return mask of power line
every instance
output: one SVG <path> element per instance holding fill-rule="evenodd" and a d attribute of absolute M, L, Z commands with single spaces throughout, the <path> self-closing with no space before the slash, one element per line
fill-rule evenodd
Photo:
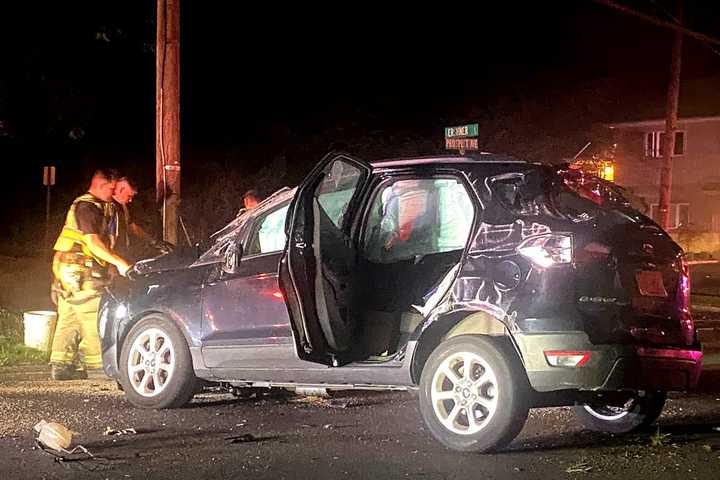
<path fill-rule="evenodd" d="M 710 44 L 720 46 L 720 39 L 715 38 L 708 35 L 685 28 L 675 23 L 663 20 L 653 16 L 636 11 L 610 0 L 593 0 L 595 2 L 614 9 L 626 14 L 637 17 L 654 24 L 662 27 L 671 29 L 675 31 L 679 31 L 688 36 Z"/>
<path fill-rule="evenodd" d="M 665 7 L 658 3 L 654 0 L 648 0 L 654 6 L 660 10 L 676 24 L 676 25 L 681 26 L 680 23 L 676 17 L 668 11 Z M 700 42 L 714 53 L 720 57 L 720 50 L 714 48 L 711 44 L 704 40 L 700 40 Z"/>

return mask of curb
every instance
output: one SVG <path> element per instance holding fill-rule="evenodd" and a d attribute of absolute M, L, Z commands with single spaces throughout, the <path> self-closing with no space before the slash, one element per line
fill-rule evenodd
<path fill-rule="evenodd" d="M 697 312 L 701 312 L 720 313 L 720 307 L 718 306 L 706 305 L 701 304 L 697 305 L 693 305 L 691 308 L 692 311 Z"/>

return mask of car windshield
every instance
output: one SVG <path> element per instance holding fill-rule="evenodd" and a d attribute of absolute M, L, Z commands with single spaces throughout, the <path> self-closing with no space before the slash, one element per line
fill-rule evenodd
<path fill-rule="evenodd" d="M 224 227 L 222 235 L 216 236 L 213 244 L 206 252 L 202 254 L 194 264 L 195 265 L 203 265 L 212 263 L 216 263 L 222 260 L 229 245 L 233 243 L 238 236 L 243 222 L 237 222 L 237 219 L 232 222 L 233 224 L 233 228 Z"/>

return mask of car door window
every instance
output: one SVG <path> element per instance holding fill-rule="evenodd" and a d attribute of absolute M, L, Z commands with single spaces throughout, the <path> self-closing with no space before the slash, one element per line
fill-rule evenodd
<path fill-rule="evenodd" d="M 254 226 L 252 235 L 244 252 L 247 256 L 281 251 L 285 247 L 286 237 L 284 227 L 289 205 L 285 204 L 279 208 L 272 211 L 259 218 Z"/>
<path fill-rule="evenodd" d="M 472 226 L 474 211 L 472 202 L 463 184 L 457 179 L 414 179 L 397 181 L 383 188 L 374 198 L 365 230 L 363 252 L 368 260 L 384 263 L 390 263 L 414 257 L 463 249 Z"/>
<path fill-rule="evenodd" d="M 315 191 L 315 195 L 320 208 L 337 229 L 341 229 L 347 209 L 362 175 L 361 170 L 348 163 L 341 161 L 334 161 L 325 171 L 325 175 Z"/>

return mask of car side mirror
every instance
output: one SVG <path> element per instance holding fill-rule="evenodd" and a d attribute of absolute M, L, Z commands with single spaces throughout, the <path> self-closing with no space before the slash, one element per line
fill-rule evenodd
<path fill-rule="evenodd" d="M 243 252 L 243 245 L 239 242 L 232 242 L 228 247 L 225 253 L 223 262 L 222 267 L 223 272 L 227 274 L 235 274 L 239 272 L 240 264 Z"/>

